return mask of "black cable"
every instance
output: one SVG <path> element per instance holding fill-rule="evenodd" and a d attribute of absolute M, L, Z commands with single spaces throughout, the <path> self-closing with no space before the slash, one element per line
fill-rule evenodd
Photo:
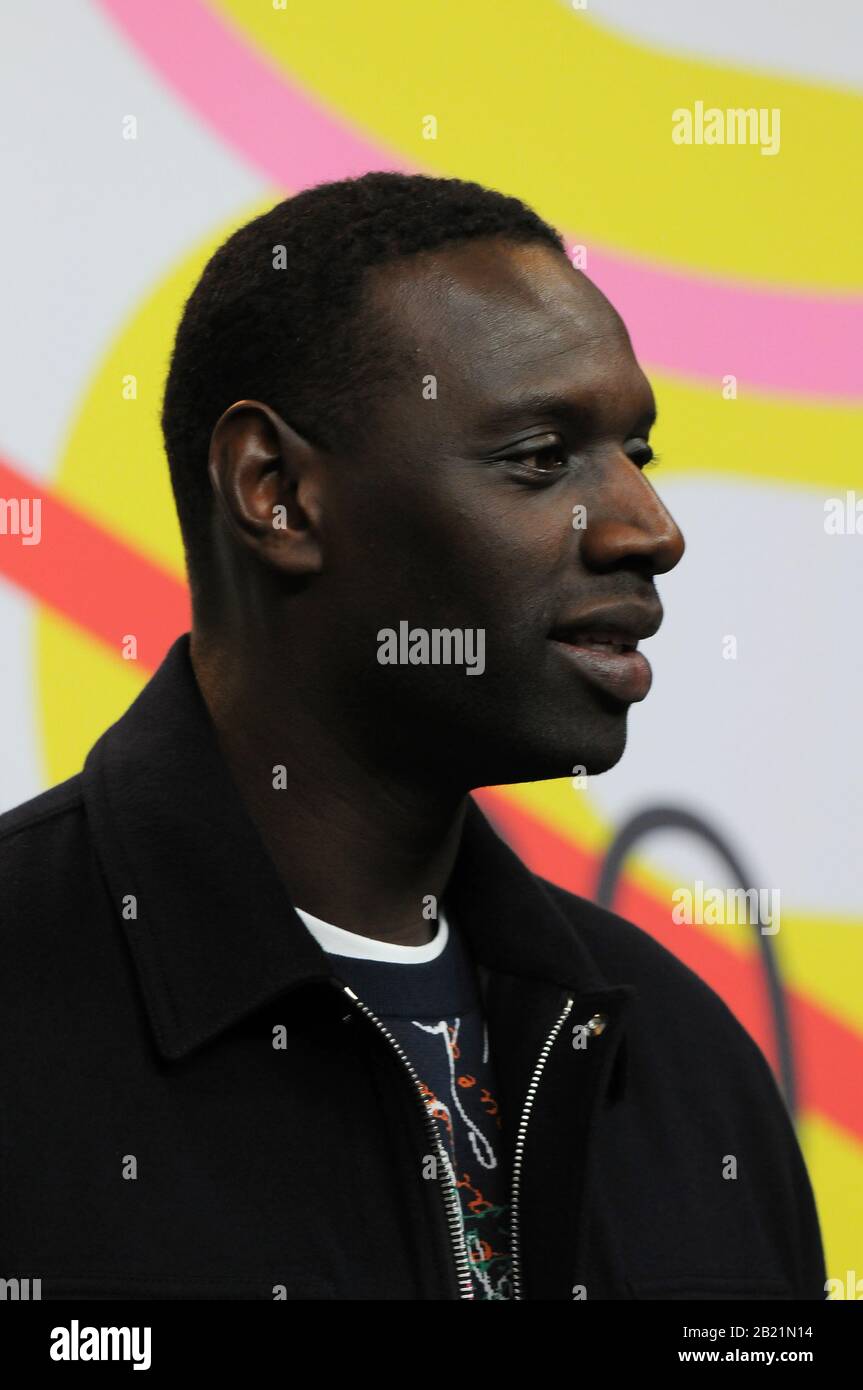
<path fill-rule="evenodd" d="M 610 844 L 601 867 L 595 899 L 599 905 L 611 910 L 616 889 L 626 860 L 637 842 L 655 830 L 674 829 L 687 831 L 705 840 L 725 862 L 740 888 L 748 892 L 747 885 L 754 886 L 754 879 L 722 835 L 695 813 L 669 806 L 657 806 L 638 812 L 622 825 Z M 775 952 L 769 936 L 761 931 L 758 891 L 753 925 L 758 942 L 772 1016 L 778 1056 L 781 1088 L 792 1121 L 796 1121 L 797 1109 L 796 1073 L 786 1001 Z"/>

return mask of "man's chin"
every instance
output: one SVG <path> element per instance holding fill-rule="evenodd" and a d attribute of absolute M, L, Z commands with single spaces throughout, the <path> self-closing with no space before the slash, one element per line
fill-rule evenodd
<path fill-rule="evenodd" d="M 563 748 L 558 740 L 555 747 L 547 746 L 509 750 L 508 755 L 488 770 L 491 774 L 473 785 L 498 786 L 537 781 L 595 776 L 608 771 L 620 761 L 626 746 L 627 729 L 625 715 L 592 734 L 588 739 L 573 738 L 571 746 Z"/>

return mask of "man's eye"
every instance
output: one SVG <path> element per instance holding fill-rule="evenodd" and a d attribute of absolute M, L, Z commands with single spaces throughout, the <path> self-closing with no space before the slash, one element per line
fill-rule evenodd
<path fill-rule="evenodd" d="M 640 469 L 659 463 L 659 456 L 655 454 L 653 448 L 645 439 L 634 439 L 627 442 L 626 451 L 628 456 Z"/>
<path fill-rule="evenodd" d="M 543 474 L 554 473 L 566 466 L 567 460 L 566 449 L 560 444 L 554 444 L 533 450 L 531 453 L 513 457 L 507 461 L 515 463 L 529 472 Z"/>

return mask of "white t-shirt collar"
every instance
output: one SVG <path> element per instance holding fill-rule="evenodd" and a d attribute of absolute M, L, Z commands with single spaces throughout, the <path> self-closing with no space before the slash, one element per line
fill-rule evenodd
<path fill-rule="evenodd" d="M 448 923 L 444 912 L 441 908 L 438 913 L 438 930 L 430 942 L 419 946 L 409 946 L 388 943 L 362 934 L 346 930 L 323 920 L 296 906 L 293 908 L 325 952 L 352 958 L 403 964 L 421 964 L 436 959 L 445 949 L 449 933 Z"/>

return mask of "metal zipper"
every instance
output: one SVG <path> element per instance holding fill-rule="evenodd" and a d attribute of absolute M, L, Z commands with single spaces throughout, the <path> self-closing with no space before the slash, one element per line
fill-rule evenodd
<path fill-rule="evenodd" d="M 518 1221 L 518 1203 L 524 1147 L 527 1127 L 539 1082 L 552 1046 L 573 1006 L 574 998 L 568 998 L 565 1006 L 547 1039 L 538 1059 L 528 1090 L 518 1130 L 515 1148 L 511 1202 L 511 1246 L 513 1289 L 513 1298 L 517 1300 L 523 1299 L 519 1259 L 520 1249 L 520 1237 Z"/>
<path fill-rule="evenodd" d="M 430 1138 L 438 1156 L 439 1186 L 444 1200 L 445 1212 L 455 1264 L 460 1299 L 474 1299 L 474 1294 L 469 1259 L 465 1246 L 460 1200 L 455 1184 L 449 1174 L 450 1164 L 436 1125 L 427 1108 L 421 1082 L 412 1064 L 396 1038 L 347 985 L 338 981 L 338 986 L 372 1022 L 389 1042 L 408 1071 L 422 1107 L 423 1118 Z"/>

